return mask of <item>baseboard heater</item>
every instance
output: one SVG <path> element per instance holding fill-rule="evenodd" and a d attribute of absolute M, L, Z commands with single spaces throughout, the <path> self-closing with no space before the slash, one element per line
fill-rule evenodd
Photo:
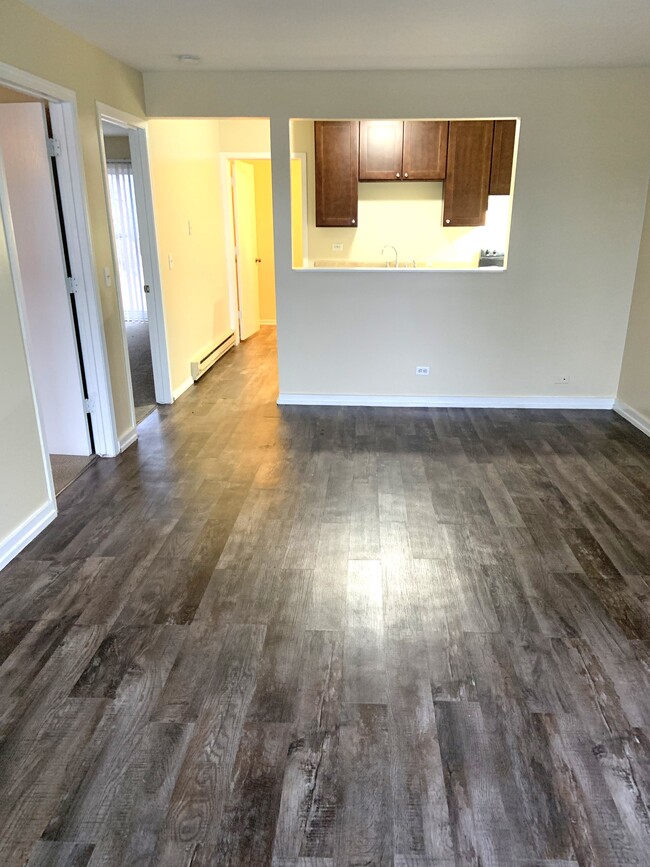
<path fill-rule="evenodd" d="M 191 372 L 192 378 L 195 382 L 208 371 L 214 364 L 219 359 L 230 349 L 235 345 L 235 337 L 232 331 L 224 337 L 218 340 L 214 346 L 209 349 L 204 351 L 191 361 Z"/>

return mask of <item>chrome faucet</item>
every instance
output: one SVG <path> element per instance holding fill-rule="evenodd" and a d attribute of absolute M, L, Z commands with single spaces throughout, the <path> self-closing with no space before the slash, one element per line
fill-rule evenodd
<path fill-rule="evenodd" d="M 388 244 L 390 245 L 386 245 L 382 248 L 381 255 L 383 256 L 386 249 L 393 249 L 395 256 L 393 267 L 398 268 L 398 254 L 397 250 L 395 246 Z M 386 267 L 390 267 L 390 263 L 387 259 L 386 263 Z"/>

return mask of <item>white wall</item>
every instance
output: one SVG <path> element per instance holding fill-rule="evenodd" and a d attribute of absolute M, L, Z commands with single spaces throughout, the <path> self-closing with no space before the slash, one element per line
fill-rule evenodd
<path fill-rule="evenodd" d="M 618 384 L 650 168 L 650 69 L 582 69 L 424 72 L 290 73 L 146 73 L 145 78 L 146 109 L 150 115 L 189 116 L 270 115 L 274 160 L 273 172 L 280 379 L 281 392 L 324 394 L 613 397 Z M 291 271 L 289 172 L 289 118 L 388 117 L 522 117 L 510 243 L 509 271 L 503 273 L 328 273 Z M 430 364 L 431 377 L 414 377 L 415 364 Z M 556 377 L 566 374 L 572 378 L 568 386 L 555 385 Z"/>
<path fill-rule="evenodd" d="M 631 411 L 633 420 L 650 434 L 650 188 L 649 186 L 644 225 L 637 270 L 618 393 L 618 400 L 624 404 L 624 409 Z"/>
<path fill-rule="evenodd" d="M 47 448 L 51 454 L 86 455 L 91 453 L 83 398 L 83 393 L 65 271 L 56 204 L 46 143 L 47 135 L 43 106 L 39 103 L 0 105 L 0 149 L 4 161 L 26 313 L 29 353 Z"/>

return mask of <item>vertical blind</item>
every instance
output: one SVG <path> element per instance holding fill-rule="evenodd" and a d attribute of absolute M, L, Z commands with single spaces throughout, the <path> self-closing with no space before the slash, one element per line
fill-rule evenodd
<path fill-rule="evenodd" d="M 144 281 L 137 223 L 133 174 L 131 164 L 126 162 L 109 162 L 107 167 L 112 216 L 118 263 L 124 317 L 126 321 L 147 320 L 147 311 L 144 290 Z"/>

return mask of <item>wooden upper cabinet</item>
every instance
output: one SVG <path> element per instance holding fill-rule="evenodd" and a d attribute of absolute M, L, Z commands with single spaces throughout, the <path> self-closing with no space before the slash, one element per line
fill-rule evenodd
<path fill-rule="evenodd" d="M 417 121 L 366 120 L 360 122 L 359 181 L 416 180 L 426 181 L 441 180 L 445 178 L 448 126 L 447 121 Z"/>
<path fill-rule="evenodd" d="M 359 121 L 314 121 L 315 145 L 315 179 L 316 227 L 356 227 L 358 211 Z"/>
<path fill-rule="evenodd" d="M 360 125 L 359 170 L 359 181 L 394 180 L 401 178 L 402 168 L 403 121 L 373 121 L 361 120 Z"/>
<path fill-rule="evenodd" d="M 443 227 L 471 226 L 480 226 L 485 224 L 489 192 L 494 121 L 450 121 L 449 126 L 447 160 L 447 171 L 444 194 Z"/>
<path fill-rule="evenodd" d="M 446 175 L 448 125 L 448 121 L 404 121 L 402 171 L 403 180 L 443 180 Z"/>
<path fill-rule="evenodd" d="M 392 181 L 399 180 L 402 175 L 402 141 L 404 130 L 404 122 L 400 120 L 361 120 L 359 126 L 359 181 Z"/>
<path fill-rule="evenodd" d="M 494 133 L 492 151 L 492 160 L 489 193 L 493 195 L 509 195 L 511 187 L 516 129 L 516 120 L 496 120 L 494 124 Z"/>

